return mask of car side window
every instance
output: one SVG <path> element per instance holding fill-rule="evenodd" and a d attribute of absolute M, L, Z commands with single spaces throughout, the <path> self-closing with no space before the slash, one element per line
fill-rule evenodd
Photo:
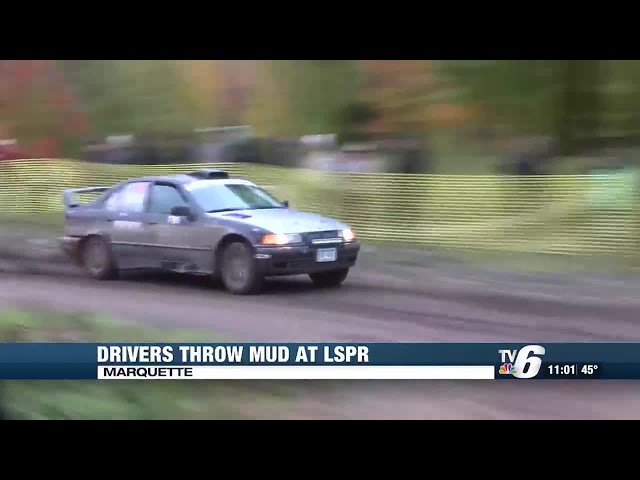
<path fill-rule="evenodd" d="M 121 190 L 117 190 L 113 192 L 109 196 L 104 203 L 105 210 L 106 209 L 110 211 L 117 211 L 120 199 L 120 196 Z"/>
<path fill-rule="evenodd" d="M 188 203 L 184 199 L 176 187 L 169 185 L 162 185 L 158 184 L 153 186 L 148 211 L 150 213 L 157 214 L 170 215 L 172 209 L 177 206 L 188 206 Z"/>
<path fill-rule="evenodd" d="M 132 182 L 112 194 L 105 202 L 105 209 L 112 211 L 116 211 L 138 213 L 143 211 L 146 195 L 149 189 L 149 182 Z"/>

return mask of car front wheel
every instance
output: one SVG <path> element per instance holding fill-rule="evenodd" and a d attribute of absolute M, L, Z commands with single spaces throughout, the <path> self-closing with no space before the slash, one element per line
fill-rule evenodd
<path fill-rule="evenodd" d="M 313 283 L 317 287 L 335 287 L 340 285 L 344 282 L 347 277 L 349 270 L 348 268 L 344 269 L 318 273 L 309 275 Z"/>
<path fill-rule="evenodd" d="M 259 272 L 254 261 L 252 251 L 250 247 L 244 243 L 240 242 L 235 242 L 228 245 L 225 249 L 222 256 L 221 275 L 221 279 L 226 289 L 232 294 L 247 295 L 256 293 L 261 289 L 264 277 Z"/>

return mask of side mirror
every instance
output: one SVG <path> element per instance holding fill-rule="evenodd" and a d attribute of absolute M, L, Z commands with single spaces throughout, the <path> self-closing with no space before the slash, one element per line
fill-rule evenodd
<path fill-rule="evenodd" d="M 284 200 L 282 203 L 284 206 L 288 208 L 289 206 L 289 202 L 288 200 Z"/>
<path fill-rule="evenodd" d="M 191 217 L 191 210 L 186 206 L 177 206 L 172 208 L 170 214 L 171 216 L 180 217 Z"/>

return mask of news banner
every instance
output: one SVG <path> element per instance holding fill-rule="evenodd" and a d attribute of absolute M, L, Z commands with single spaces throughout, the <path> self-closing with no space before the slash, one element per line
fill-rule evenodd
<path fill-rule="evenodd" d="M 151 344 L 111 343 L 99 344 L 77 343 L 0 343 L 0 379 L 51 380 L 61 379 L 134 380 L 447 380 L 587 379 L 640 379 L 640 343 L 560 343 L 526 344 L 471 343 L 467 344 L 433 343 L 315 343 L 311 344 L 287 343 L 247 343 Z"/>

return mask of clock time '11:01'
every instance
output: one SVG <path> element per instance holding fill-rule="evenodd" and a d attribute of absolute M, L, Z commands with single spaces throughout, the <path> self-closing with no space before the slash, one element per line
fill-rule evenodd
<path fill-rule="evenodd" d="M 552 364 L 547 367 L 550 375 L 577 375 L 577 369 L 575 364 Z"/>

